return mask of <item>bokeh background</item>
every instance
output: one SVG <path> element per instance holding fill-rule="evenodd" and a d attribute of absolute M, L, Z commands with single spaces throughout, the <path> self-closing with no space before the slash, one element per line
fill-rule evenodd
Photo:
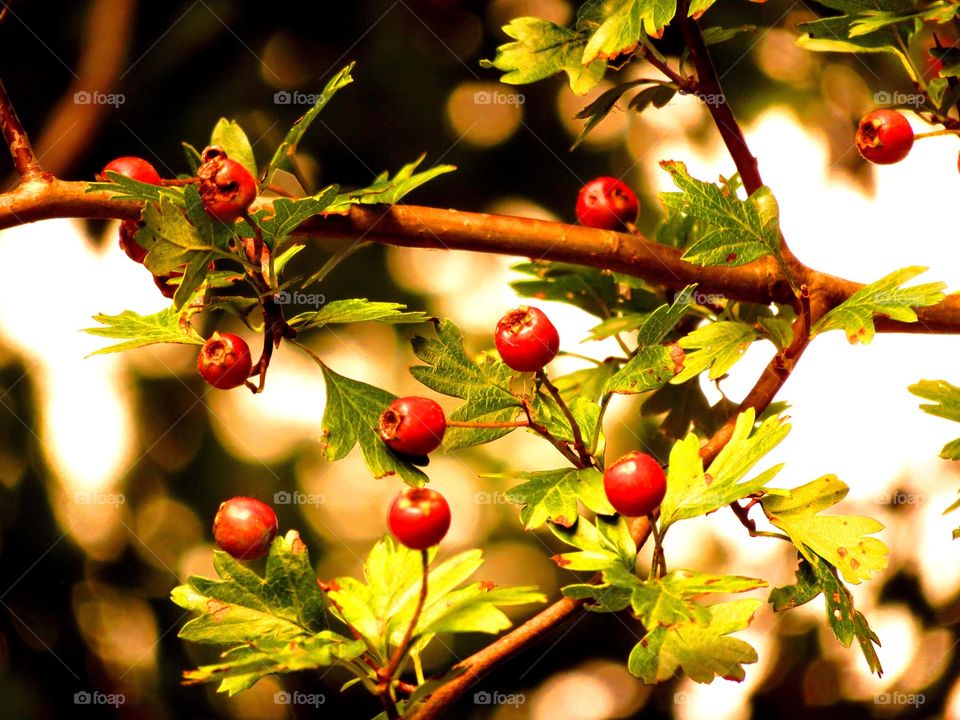
<path fill-rule="evenodd" d="M 324 579 L 359 572 L 362 557 L 385 530 L 384 511 L 398 483 L 371 479 L 356 455 L 331 466 L 317 452 L 325 389 L 316 366 L 283 348 L 273 361 L 265 394 L 210 391 L 195 374 L 193 349 L 163 348 L 85 359 L 102 341 L 80 333 L 95 312 L 156 311 L 165 305 L 145 270 L 129 262 L 116 245 L 117 223 L 60 220 L 0 232 L 0 718 L 371 718 L 379 707 L 357 686 L 340 695 L 338 671 L 268 678 L 234 699 L 178 683 L 181 671 L 214 656 L 175 637 L 186 618 L 167 593 L 191 573 L 212 575 L 210 521 L 221 499 L 240 493 L 271 501 L 277 492 L 299 492 L 306 502 L 276 506 L 282 528 L 299 528 Z M 348 3 L 93 0 L 89 2 L 15 2 L 0 29 L 0 73 L 48 168 L 68 178 L 89 178 L 112 156 L 141 154 L 170 176 L 185 169 L 180 141 L 202 146 L 219 116 L 238 118 L 262 163 L 304 106 L 277 102 L 276 92 L 314 94 L 339 67 L 357 59 L 356 82 L 334 100 L 308 135 L 300 159 L 315 187 L 332 182 L 356 186 L 427 151 L 427 164 L 453 162 L 460 170 L 420 189 L 410 203 L 568 220 L 581 182 L 600 173 L 621 176 L 642 196 L 641 230 L 651 231 L 660 216 L 655 193 L 668 187 L 658 160 L 684 160 L 695 177 L 711 179 L 734 172 L 701 105 L 681 96 L 659 112 L 612 114 L 576 153 L 567 151 L 581 126 L 572 116 L 590 99 L 574 97 L 561 79 L 510 89 L 478 65 L 505 39 L 498 27 L 521 14 L 568 22 L 575 8 L 565 0 L 358 0 Z M 882 641 L 883 679 L 872 678 L 858 650 L 841 648 L 825 627 L 821 600 L 779 618 L 763 607 L 745 638 L 760 651 L 744 682 L 701 686 L 682 679 L 650 689 L 628 675 L 624 664 L 639 628 L 609 616 L 581 616 L 484 678 L 474 691 L 516 696 L 515 704 L 479 705 L 472 691 L 449 713 L 452 718 L 595 720 L 610 718 L 960 717 L 958 632 L 960 565 L 949 531 L 958 521 L 940 514 L 956 494 L 957 472 L 936 454 L 958 429 L 921 413 L 906 386 L 924 377 L 960 381 L 955 338 L 878 336 L 870 347 L 852 347 L 839 333 L 818 338 L 783 391 L 795 429 L 769 461 L 785 461 L 779 483 L 792 487 L 833 471 L 852 487 L 842 510 L 881 518 L 891 567 L 854 594 Z M 908 264 L 930 265 L 929 277 L 960 287 L 955 211 L 960 185 L 956 138 L 925 139 L 900 165 L 876 169 L 861 162 L 851 142 L 858 117 L 878 103 L 876 93 L 910 92 L 899 67 L 883 57 L 814 55 L 795 47 L 796 24 L 824 10 L 817 5 L 773 0 L 765 4 L 719 2 L 707 17 L 719 25 L 754 24 L 761 28 L 713 49 L 727 92 L 780 204 L 784 231 L 798 257 L 818 268 L 866 282 Z M 499 583 L 536 583 L 553 598 L 572 577 L 548 559 L 559 548 L 548 533 L 523 533 L 501 483 L 481 473 L 550 467 L 559 457 L 536 437 L 516 433 L 489 446 L 433 459 L 431 476 L 453 505 L 455 523 L 443 553 L 478 545 L 487 549 L 483 576 Z M 371 247 L 355 255 L 318 290 L 328 298 L 396 299 L 460 323 L 474 352 L 489 347 L 494 321 L 517 300 L 508 285 L 515 259 L 450 252 Z M 666 545 L 671 566 L 762 576 L 779 585 L 791 582 L 796 558 L 778 542 L 749 538 L 730 514 L 691 521 Z M 308 341 L 333 369 L 403 394 L 417 389 L 409 374 L 411 329 L 361 325 L 320 332 Z M 617 399 L 607 417 L 609 452 L 634 448 L 652 434 L 635 399 Z M 569 349 L 604 358 L 610 347 L 580 343 L 595 320 L 571 307 L 546 305 Z M 774 350 L 758 343 L 721 385 L 728 398 L 740 400 Z M 438 668 L 481 647 L 486 637 L 437 642 L 430 661 Z M 281 689 L 323 695 L 320 708 L 276 704 Z M 74 693 L 123 693 L 120 707 L 77 706 Z M 299 262 L 318 265 L 337 245 L 313 244 Z M 79 92 L 118 94 L 114 104 L 83 103 Z M 923 704 L 884 704 L 893 692 L 920 695 Z M 562 358 L 550 369 L 555 375 L 578 368 L 579 361 Z M 626 79 L 656 72 L 637 63 L 621 73 Z M 514 611 L 519 621 L 536 608 Z"/>

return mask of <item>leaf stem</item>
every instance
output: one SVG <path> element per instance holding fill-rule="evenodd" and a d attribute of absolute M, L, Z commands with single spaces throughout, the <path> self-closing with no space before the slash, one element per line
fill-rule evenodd
<path fill-rule="evenodd" d="M 581 463 L 586 467 L 592 466 L 594 462 L 583 440 L 581 429 L 578 423 L 555 385 L 551 382 L 542 368 L 536 372 L 537 379 L 540 384 L 546 387 L 563 412 L 570 426 L 574 442 L 574 447 L 580 459 Z"/>
<path fill-rule="evenodd" d="M 389 720 L 400 720 L 400 716 L 393 694 L 392 684 L 394 675 L 399 669 L 408 652 L 415 629 L 425 604 L 428 592 L 429 560 L 429 554 L 427 549 L 422 549 L 421 554 L 422 576 L 420 592 L 414 612 L 403 638 L 391 657 L 386 667 L 378 672 L 380 696 Z"/>
<path fill-rule="evenodd" d="M 480 422 L 456 421 L 448 419 L 446 423 L 447 427 L 459 427 L 485 429 L 530 427 L 530 421 L 515 421 L 493 422 Z"/>

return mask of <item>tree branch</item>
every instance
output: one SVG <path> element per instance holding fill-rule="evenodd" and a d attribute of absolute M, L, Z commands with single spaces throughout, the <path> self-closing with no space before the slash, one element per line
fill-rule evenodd
<path fill-rule="evenodd" d="M 16 170 L 23 179 L 34 179 L 43 175 L 43 171 L 37 159 L 27 134 L 19 119 L 3 84 L 0 79 L 0 133 L 11 154 Z"/>

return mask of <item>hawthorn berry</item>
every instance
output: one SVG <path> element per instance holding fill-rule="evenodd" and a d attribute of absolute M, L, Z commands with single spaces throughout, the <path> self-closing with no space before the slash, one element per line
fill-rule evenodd
<path fill-rule="evenodd" d="M 131 179 L 144 183 L 156 185 L 160 185 L 162 181 L 160 176 L 152 164 L 142 158 L 127 156 L 114 159 L 105 166 L 97 178 L 102 181 L 109 181 L 108 171 L 114 172 Z"/>
<path fill-rule="evenodd" d="M 212 146 L 205 149 L 197 173 L 199 179 L 198 190 L 206 210 L 210 215 L 224 223 L 233 223 L 245 213 L 256 197 L 257 193 L 256 181 L 247 169 L 241 164 L 228 158 L 222 148 Z"/>
<path fill-rule="evenodd" d="M 252 372 L 252 362 L 249 347 L 243 339 L 234 334 L 214 332 L 201 349 L 197 364 L 199 373 L 207 383 L 218 389 L 230 389 L 243 385 Z"/>
<path fill-rule="evenodd" d="M 504 363 L 514 370 L 521 372 L 531 372 L 540 370 L 556 356 L 559 350 L 559 335 L 555 327 L 542 311 L 534 307 L 522 306 L 505 314 L 498 323 L 495 334 L 495 345 Z"/>
<path fill-rule="evenodd" d="M 419 456 L 427 455 L 441 445 L 446 428 L 446 418 L 440 405 L 429 398 L 414 396 L 395 399 L 380 416 L 379 425 L 380 436 L 391 449 L 404 455 Z"/>
<path fill-rule="evenodd" d="M 636 222 L 639 210 L 639 204 L 636 194 L 624 183 L 616 178 L 604 176 L 594 179 L 583 186 L 579 192 L 576 208 L 577 220 L 583 225 L 597 229 L 614 230 L 622 229 L 626 224 Z"/>
<path fill-rule="evenodd" d="M 604 490 L 609 501 L 618 512 L 629 517 L 645 516 L 653 512 L 661 504 L 666 492 L 666 477 L 658 462 L 650 455 L 637 451 L 631 451 L 604 470 Z"/>
<path fill-rule="evenodd" d="M 240 496 L 222 502 L 215 516 L 213 526 L 214 537 L 219 547 L 235 558 L 245 560 L 251 560 L 259 558 L 266 554 L 278 532 L 278 523 L 276 515 L 272 508 L 258 499 Z"/>
<path fill-rule="evenodd" d="M 867 113 L 860 122 L 856 135 L 856 145 L 861 156 L 872 163 L 884 165 L 899 162 L 907 156 L 914 144 L 914 132 L 905 116 L 897 111 L 883 109 Z"/>
<path fill-rule="evenodd" d="M 147 249 L 143 248 L 136 240 L 136 235 L 140 228 L 140 222 L 136 220 L 125 220 L 121 222 L 119 230 L 119 246 L 130 259 L 139 264 L 143 264 L 147 254 Z"/>
<path fill-rule="evenodd" d="M 388 515 L 388 525 L 391 532 L 402 545 L 414 550 L 423 550 L 440 543 L 448 531 L 451 521 L 450 508 L 445 498 L 437 491 L 427 488 L 417 488 L 407 487 L 401 491 L 391 504 Z"/>

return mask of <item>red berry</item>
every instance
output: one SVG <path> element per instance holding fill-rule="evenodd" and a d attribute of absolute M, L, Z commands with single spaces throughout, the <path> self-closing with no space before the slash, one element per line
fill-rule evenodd
<path fill-rule="evenodd" d="M 441 445 L 446 428 L 446 418 L 440 405 L 429 398 L 413 396 L 395 399 L 380 416 L 379 425 L 380 434 L 385 443 L 395 451 L 406 455 L 419 456 L 427 455 Z"/>
<path fill-rule="evenodd" d="M 576 208 L 577 220 L 583 225 L 597 229 L 620 230 L 628 223 L 636 222 L 639 210 L 639 203 L 636 195 L 624 182 L 612 177 L 599 177 L 585 184 L 579 193 Z"/>
<path fill-rule="evenodd" d="M 108 163 L 97 177 L 100 181 L 110 181 L 106 171 L 112 171 L 131 179 L 144 183 L 156 185 L 160 185 L 162 181 L 160 176 L 152 164 L 141 158 L 128 156 L 117 158 Z"/>
<path fill-rule="evenodd" d="M 236 335 L 227 333 L 221 335 L 215 331 L 213 336 L 205 342 L 198 357 L 198 371 L 206 382 L 218 389 L 230 389 L 243 385 L 252 372 L 252 362 L 249 347 L 243 339 Z"/>
<path fill-rule="evenodd" d="M 408 487 L 401 491 L 390 506 L 388 517 L 388 525 L 390 530 L 400 543 L 411 549 L 422 550 L 439 544 L 449 530 L 451 519 L 450 508 L 444 497 L 436 491 L 428 488 L 414 488 Z"/>
<path fill-rule="evenodd" d="M 219 547 L 237 559 L 250 560 L 259 558 L 266 554 L 278 532 L 278 524 L 276 515 L 272 508 L 261 501 L 250 497 L 235 497 L 221 503 L 214 519 L 213 528 L 214 537 Z"/>
<path fill-rule="evenodd" d="M 121 222 L 119 233 L 119 245 L 126 255 L 135 262 L 142 264 L 147 254 L 147 250 L 140 245 L 136 239 L 136 235 L 140 228 L 140 222 L 136 220 L 125 220 Z"/>
<path fill-rule="evenodd" d="M 856 135 L 856 146 L 862 157 L 875 164 L 892 164 L 903 160 L 909 153 L 914 142 L 914 133 L 908 121 L 904 115 L 896 111 L 883 109 L 871 112 L 864 116 L 859 125 Z"/>
<path fill-rule="evenodd" d="M 606 495 L 611 504 L 621 514 L 632 517 L 645 516 L 653 512 L 661 504 L 666 492 L 666 477 L 658 462 L 649 455 L 636 450 L 626 454 L 605 470 L 604 477 L 604 487 Z"/>
<path fill-rule="evenodd" d="M 257 196 L 257 187 L 255 179 L 243 165 L 228 158 L 221 148 L 212 146 L 205 149 L 202 158 L 203 162 L 198 169 L 197 175 L 199 179 L 198 190 L 206 210 L 210 215 L 224 223 L 233 223 L 244 214 Z"/>
<path fill-rule="evenodd" d="M 498 323 L 495 334 L 495 345 L 504 363 L 514 370 L 521 372 L 531 372 L 540 370 L 556 356 L 559 350 L 559 336 L 557 330 L 544 313 L 537 308 L 522 306 L 505 314 Z"/>

